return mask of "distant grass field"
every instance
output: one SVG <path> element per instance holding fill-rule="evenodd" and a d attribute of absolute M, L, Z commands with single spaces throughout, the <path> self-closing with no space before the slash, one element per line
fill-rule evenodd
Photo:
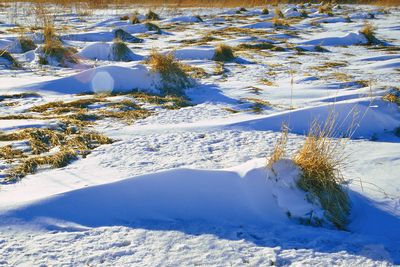
<path fill-rule="evenodd" d="M 193 7 L 249 7 L 262 6 L 270 4 L 275 5 L 291 3 L 297 3 L 301 4 L 312 3 L 319 3 L 322 1 L 315 0 L 310 1 L 298 0 L 250 0 L 246 1 L 240 0 L 146 0 L 145 2 L 140 0 L 29 0 L 16 0 L 4 0 L 0 2 L 1 3 L 24 2 L 60 4 L 66 6 L 79 4 L 83 4 L 91 8 L 106 8 L 109 6 L 128 5 L 135 4 L 145 6 L 161 7 L 166 6 L 178 8 Z M 329 2 L 333 4 L 369 4 L 387 6 L 397 6 L 400 4 L 400 0 L 337 0 L 333 1 L 323 1 L 325 3 Z"/>

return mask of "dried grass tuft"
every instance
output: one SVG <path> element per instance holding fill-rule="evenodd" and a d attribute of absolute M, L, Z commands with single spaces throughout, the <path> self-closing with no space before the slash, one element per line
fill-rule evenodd
<path fill-rule="evenodd" d="M 216 61 L 225 62 L 231 61 L 235 59 L 235 55 L 234 55 L 232 47 L 228 45 L 224 44 L 220 44 L 216 47 L 215 52 L 213 59 Z"/>
<path fill-rule="evenodd" d="M 153 50 L 150 55 L 148 63 L 151 67 L 152 71 L 160 73 L 162 80 L 163 85 L 162 90 L 163 94 L 168 95 L 184 95 L 183 90 L 189 87 L 192 83 L 190 78 L 183 68 L 181 63 L 175 59 L 173 53 L 163 54 Z"/>
<path fill-rule="evenodd" d="M 375 33 L 376 29 L 372 24 L 366 21 L 365 20 L 363 28 L 360 31 L 360 33 L 364 35 L 368 41 L 368 44 L 373 44 L 378 43 L 378 41 L 376 37 L 375 38 Z"/>
<path fill-rule="evenodd" d="M 150 9 L 146 15 L 146 19 L 151 20 L 160 20 L 160 19 L 159 15 L 154 12 L 151 10 Z"/>
<path fill-rule="evenodd" d="M 286 146 L 288 139 L 288 126 L 284 124 L 283 126 L 282 124 L 282 132 L 280 137 L 275 145 L 274 149 L 267 161 L 267 167 L 271 169 L 272 169 L 273 164 L 285 157 L 286 151 Z"/>
<path fill-rule="evenodd" d="M 346 158 L 344 157 L 342 144 L 340 140 L 333 139 L 335 128 L 335 118 L 332 114 L 322 126 L 316 119 L 312 124 L 303 145 L 293 158 L 294 162 L 301 168 L 302 174 L 298 182 L 298 186 L 305 191 L 310 193 L 311 197 L 318 199 L 318 200 L 325 212 L 326 217 L 339 229 L 345 229 L 348 222 L 348 217 L 350 209 L 350 202 L 347 194 L 344 190 L 342 186 L 345 182 L 343 175 L 341 171 Z"/>

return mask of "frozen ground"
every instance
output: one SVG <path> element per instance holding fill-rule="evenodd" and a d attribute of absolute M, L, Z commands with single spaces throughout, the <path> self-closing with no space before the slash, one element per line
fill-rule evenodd
<path fill-rule="evenodd" d="M 271 21 L 275 11 L 270 7 L 268 16 L 255 8 L 238 13 L 236 9 L 159 10 L 161 32 L 152 31 L 143 23 L 134 25 L 120 18 L 132 9 L 99 10 L 87 15 L 71 10 L 54 9 L 55 26 L 68 25 L 59 34 L 64 45 L 76 48 L 80 63 L 63 66 L 50 60 L 49 65 L 38 65 L 40 48 L 22 54 L 17 43 L 16 22 L 26 25 L 34 23 L 27 4 L 18 4 L 18 12 L 14 7 L 4 8 L 0 14 L 0 48 L 8 49 L 21 64 L 21 68 L 11 68 L 8 62 L 0 62 L 0 130 L 2 134 L 29 128 L 56 128 L 61 123 L 55 118 L 44 119 L 31 109 L 53 101 L 71 101 L 91 97 L 80 93 L 128 92 L 133 89 L 156 94 L 161 81 L 161 76 L 150 71 L 144 60 L 154 47 L 163 52 L 172 52 L 185 64 L 199 68 L 202 73 L 186 93 L 192 105 L 175 109 L 133 98 L 135 102 L 152 112 L 150 116 L 130 123 L 114 118 L 101 119 L 88 127 L 116 140 L 113 144 L 100 145 L 85 158 L 81 158 L 62 168 L 42 168 L 14 183 L 5 183 L 6 174 L 13 164 L 6 160 L 0 160 L 0 266 L 270 266 L 303 265 L 316 266 L 388 266 L 400 264 L 400 138 L 396 132 L 400 124 L 399 106 L 385 99 L 389 93 L 399 96 L 400 68 L 400 10 L 392 7 L 389 13 L 372 6 L 345 6 L 333 9 L 333 16 L 318 13 L 318 5 L 296 8 L 306 10 L 308 17 L 304 18 L 290 5 L 281 7 L 291 26 L 275 27 Z M 304 193 L 294 185 L 299 170 L 289 161 L 278 162 L 273 171 L 266 168 L 266 161 L 279 137 L 282 122 L 290 123 L 288 154 L 298 149 L 313 119 L 324 120 L 333 111 L 338 114 L 339 131 L 346 131 L 354 122 L 347 114 L 356 115 L 357 128 L 345 148 L 349 163 L 343 169 L 352 205 L 348 231 L 339 231 L 330 226 L 316 227 L 302 225 L 286 215 L 303 216 L 311 211 L 318 215 L 322 211 L 306 201 Z M 127 43 L 132 52 L 122 61 L 117 61 L 112 51 L 113 39 L 118 28 L 130 34 Z M 234 61 L 221 64 L 213 60 L 215 45 L 225 43 L 237 48 Z M 370 45 L 360 32 L 366 20 L 376 27 L 377 44 Z M 10 145 L 29 152 L 28 142 L 21 140 L 16 142 L 2 141 L 1 146 Z M 283 49 L 250 49 L 242 44 L 259 45 L 269 43 Z M 86 109 L 94 114 L 101 112 L 105 102 L 95 102 Z M 129 95 L 121 94 L 106 99 L 112 102 L 131 99 Z M 37 93 L 18 98 L 3 98 L 4 94 Z M 39 46 L 42 42 L 39 34 L 31 34 Z M 318 46 L 325 48 L 328 52 L 318 52 Z M 20 119 L 21 114 L 34 117 Z M 137 8 L 142 15 L 148 10 Z"/>

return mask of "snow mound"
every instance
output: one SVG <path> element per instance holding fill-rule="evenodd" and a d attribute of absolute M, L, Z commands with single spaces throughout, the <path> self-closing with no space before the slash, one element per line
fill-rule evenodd
<path fill-rule="evenodd" d="M 296 9 L 298 8 L 287 8 L 287 9 L 283 11 L 284 17 L 288 18 L 301 17 L 301 13 Z"/>
<path fill-rule="evenodd" d="M 197 47 L 195 48 L 185 48 L 174 51 L 174 55 L 176 59 L 183 60 L 212 60 L 214 56 L 215 52 L 215 48 L 213 47 Z"/>
<path fill-rule="evenodd" d="M 142 39 L 135 37 L 121 29 L 117 29 L 112 31 L 114 34 L 115 38 L 117 38 L 123 41 L 131 43 L 139 43 L 143 42 L 143 39 Z"/>
<path fill-rule="evenodd" d="M 163 221 L 168 220 L 203 221 L 215 223 L 244 224 L 262 225 L 269 222 L 288 222 L 287 211 L 304 217 L 313 207 L 305 199 L 305 193 L 287 181 L 294 181 L 299 173 L 297 168 L 291 161 L 277 162 L 275 171 L 283 172 L 276 177 L 286 179 L 278 182 L 274 179 L 268 179 L 270 171 L 264 165 L 266 160 L 261 159 L 251 161 L 231 169 L 217 170 L 176 169 L 132 178 L 113 183 L 71 191 L 29 204 L 23 204 L 14 210 L 6 212 L 6 216 L 28 221 L 40 219 L 48 221 L 63 221 L 86 226 L 97 226 L 110 225 L 139 220 L 156 220 Z"/>
<path fill-rule="evenodd" d="M 11 53 L 19 53 L 23 52 L 21 48 L 20 42 L 19 41 L 15 39 L 16 40 L 6 39 L 0 39 L 0 50 L 6 50 Z"/>
<path fill-rule="evenodd" d="M 99 60 L 122 61 L 129 61 L 142 60 L 143 56 L 138 55 L 134 53 L 129 49 L 125 50 L 123 55 L 118 55 L 116 47 L 116 43 L 93 43 L 84 47 L 82 51 L 78 53 L 79 56 L 86 59 Z"/>
<path fill-rule="evenodd" d="M 150 23 L 147 23 L 143 24 L 131 24 L 123 26 L 118 27 L 118 29 L 121 29 L 130 34 L 145 33 L 151 31 L 159 32 L 160 30 L 151 26 L 154 25 Z"/>
<path fill-rule="evenodd" d="M 60 38 L 66 40 L 76 41 L 89 42 L 109 42 L 117 38 L 118 38 L 126 42 L 133 43 L 140 43 L 144 41 L 139 38 L 133 36 L 129 33 L 124 30 L 124 27 L 120 27 L 109 31 L 94 31 L 79 33 L 65 35 Z M 122 26 L 133 26 L 130 24 L 126 24 L 126 23 Z"/>
<path fill-rule="evenodd" d="M 173 22 L 189 23 L 193 23 L 202 22 L 202 19 L 198 16 L 179 16 L 174 18 L 163 20 L 163 22 L 168 22 L 175 23 Z"/>
<path fill-rule="evenodd" d="M 71 34 L 65 35 L 61 37 L 61 39 L 66 40 L 76 41 L 89 42 L 107 42 L 112 41 L 115 37 L 114 33 L 109 31 L 90 31 L 92 32 L 87 32 Z"/>
<path fill-rule="evenodd" d="M 29 85 L 17 88 L 15 89 L 19 90 L 51 91 L 56 93 L 73 94 L 88 92 L 107 92 L 130 91 L 135 89 L 152 92 L 157 92 L 157 89 L 160 85 L 160 78 L 158 74 L 152 72 L 142 65 L 136 65 L 131 68 L 118 66 L 106 66 L 90 69 L 74 75 L 53 80 Z"/>
<path fill-rule="evenodd" d="M 292 218 L 298 219 L 305 218 L 308 214 L 307 218 L 310 219 L 322 221 L 324 218 L 324 212 L 319 205 L 314 205 L 307 201 L 306 200 L 307 197 L 305 192 L 298 189 L 297 182 L 301 175 L 301 171 L 297 165 L 291 160 L 283 159 L 276 162 L 272 165 L 272 172 L 269 172 L 269 179 L 276 182 L 272 188 L 272 193 L 277 202 L 278 206 L 287 214 Z"/>
<path fill-rule="evenodd" d="M 350 18 L 340 17 L 325 17 L 327 18 L 322 18 L 315 20 L 315 22 L 320 23 L 346 23 L 350 22 Z"/>
<path fill-rule="evenodd" d="M 360 33 L 355 32 L 351 32 L 343 36 L 336 36 L 319 38 L 307 41 L 301 42 L 300 41 L 299 44 L 310 45 L 333 46 L 341 46 L 368 44 L 368 41 L 364 35 Z"/>

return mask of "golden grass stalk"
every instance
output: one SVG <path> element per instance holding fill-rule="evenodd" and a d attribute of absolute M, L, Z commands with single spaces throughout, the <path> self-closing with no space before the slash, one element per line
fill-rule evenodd
<path fill-rule="evenodd" d="M 323 126 L 316 119 L 312 124 L 303 145 L 293 158 L 294 162 L 301 168 L 302 174 L 298 182 L 298 186 L 305 191 L 310 193 L 312 197 L 317 198 L 325 212 L 326 217 L 339 229 L 345 229 L 348 222 L 348 216 L 350 209 L 350 203 L 347 193 L 343 190 L 342 186 L 345 182 L 341 170 L 346 159 L 343 153 L 343 147 L 341 141 L 333 138 L 335 131 L 336 123 L 335 117 L 331 114 Z"/>
<path fill-rule="evenodd" d="M 278 139 L 273 151 L 272 152 L 267 161 L 267 167 L 271 169 L 272 169 L 273 164 L 277 162 L 279 160 L 285 157 L 286 151 L 286 146 L 288 139 L 288 133 L 289 127 L 285 124 L 282 125 L 282 130 L 280 138 Z"/>

